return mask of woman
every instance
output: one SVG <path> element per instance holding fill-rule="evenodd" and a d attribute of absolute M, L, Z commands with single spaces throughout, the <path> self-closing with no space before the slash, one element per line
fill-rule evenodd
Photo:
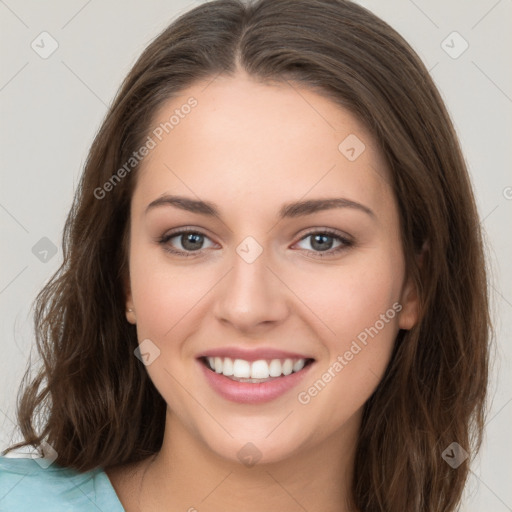
<path fill-rule="evenodd" d="M 250 4 L 232 0 L 217 0 L 199 6 L 179 18 L 146 49 L 126 79 L 93 144 L 65 229 L 63 266 L 37 298 L 36 333 L 43 364 L 37 379 L 26 383 L 17 413 L 25 446 L 39 447 L 46 460 L 0 459 L 0 489 L 7 510 L 191 510 L 455 511 L 473 458 L 481 444 L 487 380 L 489 321 L 485 272 L 478 218 L 468 175 L 449 116 L 427 70 L 407 43 L 389 26 L 362 7 L 344 0 L 260 0 Z"/>

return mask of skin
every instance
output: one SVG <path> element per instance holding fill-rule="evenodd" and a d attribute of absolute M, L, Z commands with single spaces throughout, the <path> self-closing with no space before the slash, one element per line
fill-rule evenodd
<path fill-rule="evenodd" d="M 373 139 L 353 115 L 319 94 L 296 84 L 262 84 L 241 71 L 231 77 L 219 76 L 205 88 L 206 83 L 196 84 L 162 106 L 152 126 L 164 121 L 192 95 L 199 103 L 144 159 L 132 199 L 127 300 L 127 321 L 136 324 L 139 342 L 150 338 L 161 354 L 145 369 L 168 405 L 164 443 L 157 456 L 137 464 L 108 469 L 108 475 L 126 510 L 271 511 L 345 511 L 362 409 L 383 376 L 399 329 L 410 329 L 417 320 L 418 299 L 411 282 L 406 277 L 396 201 L 389 185 L 389 173 Z M 269 347 L 307 354 L 316 360 L 307 378 L 295 388 L 271 402 L 257 405 L 230 403 L 210 388 L 198 366 L 197 355 L 207 349 L 226 346 Z M 396 302 L 403 308 L 308 404 L 300 404 L 296 395 L 319 379 L 365 328 L 372 326 Z M 336 208 L 279 221 L 278 213 L 283 204 L 299 200 L 342 197 L 369 207 L 374 216 L 356 208 Z M 184 211 L 168 204 L 146 210 L 150 203 L 167 193 L 216 203 L 221 218 Z M 163 245 L 157 241 L 164 235 L 181 227 L 192 227 L 205 235 L 201 256 L 184 257 L 165 252 L 165 246 L 186 252 L 186 237 L 175 237 Z M 342 242 L 333 238 L 329 256 L 314 246 L 312 235 L 328 227 L 355 242 L 340 252 L 332 253 Z M 337 146 L 350 134 L 355 134 L 367 147 L 355 161 L 350 162 Z M 248 235 L 254 238 L 264 251 L 253 263 L 247 263 L 235 250 Z M 261 452 L 261 460 L 253 467 L 243 465 L 236 454 L 249 441 Z"/>

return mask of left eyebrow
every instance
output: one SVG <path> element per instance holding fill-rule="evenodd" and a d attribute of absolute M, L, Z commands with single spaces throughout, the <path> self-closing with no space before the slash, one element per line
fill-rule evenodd
<path fill-rule="evenodd" d="M 375 213 L 368 207 L 360 203 L 344 198 L 330 198 L 328 199 L 320 199 L 310 200 L 288 203 L 283 206 L 280 211 L 280 218 L 290 218 L 312 214 L 319 211 L 327 210 L 337 208 L 349 208 L 361 211 L 375 218 Z"/>
<path fill-rule="evenodd" d="M 317 212 L 337 208 L 346 208 L 355 209 L 363 212 L 376 219 L 375 213 L 368 207 L 360 203 L 344 198 L 330 198 L 326 199 L 314 199 L 287 203 L 282 206 L 279 212 L 279 219 L 292 218 L 309 215 Z M 183 196 L 169 195 L 165 195 L 151 202 L 146 209 L 146 213 L 151 209 L 158 206 L 170 205 L 189 212 L 210 216 L 216 216 L 220 218 L 219 209 L 215 204 L 207 201 L 197 200 Z"/>

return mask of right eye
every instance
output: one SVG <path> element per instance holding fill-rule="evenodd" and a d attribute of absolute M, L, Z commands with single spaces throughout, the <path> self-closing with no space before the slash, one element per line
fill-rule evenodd
<path fill-rule="evenodd" d="M 195 230 L 186 230 L 182 229 L 182 230 L 169 233 L 163 236 L 159 241 L 166 251 L 170 253 L 186 257 L 202 254 L 204 249 L 203 245 L 206 240 L 211 240 L 204 234 Z M 182 247 L 177 249 L 173 247 L 173 243 L 177 243 Z M 175 238 L 177 242 L 172 242 Z"/>

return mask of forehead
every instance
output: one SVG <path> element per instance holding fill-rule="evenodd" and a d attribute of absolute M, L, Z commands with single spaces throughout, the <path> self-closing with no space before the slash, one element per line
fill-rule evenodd
<path fill-rule="evenodd" d="M 191 86 L 163 104 L 154 117 L 149 133 L 156 145 L 142 162 L 135 195 L 146 203 L 165 193 L 182 193 L 211 198 L 216 202 L 225 203 L 227 199 L 249 207 L 277 204 L 307 196 L 326 197 L 342 194 L 353 200 L 370 203 L 377 209 L 389 202 L 391 193 L 386 165 L 373 138 L 355 116 L 323 96 L 295 83 L 287 82 L 270 84 L 258 82 L 243 73 L 230 77 L 222 76 Z M 194 98 L 193 108 L 185 107 Z"/>

